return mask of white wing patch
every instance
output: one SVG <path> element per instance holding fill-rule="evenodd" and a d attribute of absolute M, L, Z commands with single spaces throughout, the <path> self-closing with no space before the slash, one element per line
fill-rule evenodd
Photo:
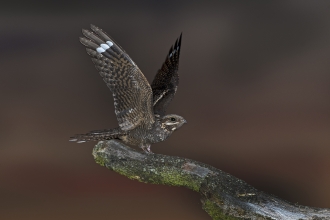
<path fill-rule="evenodd" d="M 110 41 L 106 41 L 106 44 L 100 44 L 100 47 L 97 48 L 96 51 L 101 54 L 102 53 L 106 51 L 108 49 L 113 45 L 113 42 Z"/>
<path fill-rule="evenodd" d="M 113 44 L 114 43 L 110 41 L 106 41 L 106 42 L 109 46 L 110 48 Z"/>
<path fill-rule="evenodd" d="M 101 53 L 105 52 L 105 49 L 101 47 L 99 47 L 95 50 L 99 53 Z"/>
<path fill-rule="evenodd" d="M 108 50 L 106 49 L 111 48 L 106 44 L 102 44 L 100 45 L 103 49 Z"/>

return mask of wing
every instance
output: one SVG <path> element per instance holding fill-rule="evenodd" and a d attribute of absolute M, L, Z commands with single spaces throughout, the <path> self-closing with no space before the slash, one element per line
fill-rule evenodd
<path fill-rule="evenodd" d="M 165 115 L 166 110 L 169 104 L 173 98 L 176 92 L 179 82 L 179 77 L 178 73 L 179 61 L 181 45 L 182 33 L 175 43 L 171 48 L 161 68 L 157 73 L 151 85 L 152 89 L 153 95 L 154 114 L 161 116 Z"/>
<path fill-rule="evenodd" d="M 80 42 L 87 47 L 86 50 L 106 84 L 112 92 L 114 99 L 115 113 L 121 129 L 127 131 L 133 129 L 138 126 L 143 124 L 149 127 L 153 124 L 155 119 L 154 117 L 152 101 L 152 90 L 147 80 L 138 67 L 121 47 L 108 35 L 101 29 L 91 24 L 92 31 L 86 30 L 82 30 L 82 32 L 85 37 L 80 37 Z"/>

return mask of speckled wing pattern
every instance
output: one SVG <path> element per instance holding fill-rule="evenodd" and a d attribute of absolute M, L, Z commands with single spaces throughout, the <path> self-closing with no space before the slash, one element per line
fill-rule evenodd
<path fill-rule="evenodd" d="M 82 32 L 85 37 L 80 37 L 80 42 L 87 47 L 86 50 L 106 84 L 112 92 L 114 99 L 115 113 L 121 129 L 125 131 L 131 130 L 141 125 L 151 127 L 155 120 L 153 111 L 152 96 L 152 90 L 147 80 L 138 67 L 121 47 L 107 34 L 101 29 L 91 24 L 92 31 L 88 30 L 82 30 Z"/>
<path fill-rule="evenodd" d="M 154 113 L 155 115 L 164 116 L 167 108 L 169 104 L 173 98 L 176 92 L 179 82 L 179 77 L 178 73 L 179 61 L 181 45 L 182 33 L 179 38 L 176 40 L 175 45 L 171 47 L 167 56 L 166 57 L 165 61 L 162 66 L 158 71 L 151 85 L 153 93 L 153 97 Z"/>

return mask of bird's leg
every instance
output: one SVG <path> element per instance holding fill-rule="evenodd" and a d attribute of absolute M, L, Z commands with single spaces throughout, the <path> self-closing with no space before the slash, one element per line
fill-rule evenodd
<path fill-rule="evenodd" d="M 147 147 L 147 151 L 152 154 L 153 154 L 153 153 L 150 148 L 151 147 L 150 143 Z"/>
<path fill-rule="evenodd" d="M 149 153 L 153 153 L 150 148 L 152 146 L 149 144 L 142 144 L 140 147 L 143 151 L 149 154 Z"/>

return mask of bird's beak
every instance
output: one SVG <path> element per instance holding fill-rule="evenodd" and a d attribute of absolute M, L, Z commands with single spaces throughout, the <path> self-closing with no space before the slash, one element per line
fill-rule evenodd
<path fill-rule="evenodd" d="M 186 122 L 188 121 L 184 120 L 184 124 L 188 123 Z"/>

